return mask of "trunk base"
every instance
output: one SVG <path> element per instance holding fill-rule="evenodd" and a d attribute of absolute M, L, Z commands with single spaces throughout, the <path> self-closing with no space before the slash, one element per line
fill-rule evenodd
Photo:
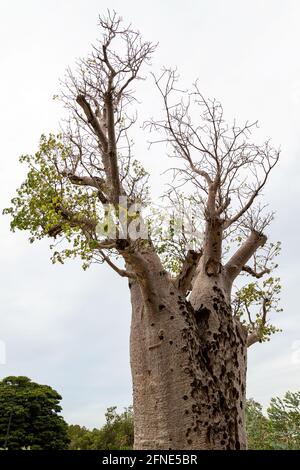
<path fill-rule="evenodd" d="M 135 449 L 151 450 L 179 450 L 246 449 L 245 417 L 246 335 L 240 325 L 232 316 L 221 289 L 215 286 L 209 302 L 205 301 L 197 310 L 177 291 L 171 283 L 168 291 L 159 307 L 159 312 L 154 313 L 144 303 L 138 283 L 133 283 L 131 289 L 133 312 L 131 334 L 131 364 L 133 380 L 135 435 Z"/>

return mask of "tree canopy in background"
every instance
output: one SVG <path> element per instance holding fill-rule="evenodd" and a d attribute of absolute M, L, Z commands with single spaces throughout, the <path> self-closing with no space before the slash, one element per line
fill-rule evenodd
<path fill-rule="evenodd" d="M 70 444 L 69 449 L 74 450 L 127 450 L 133 448 L 134 433 L 133 416 L 132 406 L 124 410 L 126 411 L 119 414 L 117 412 L 117 407 L 114 406 L 107 409 L 105 416 L 107 421 L 101 429 L 94 429 L 91 431 L 78 425 L 70 425 L 68 433 L 70 440 Z"/>
<path fill-rule="evenodd" d="M 53 389 L 47 385 L 42 385 L 32 382 L 30 378 L 22 376 L 17 377 L 9 376 L 0 381 L 0 448 L 4 448 L 10 450 L 19 450 L 23 448 L 29 448 L 32 450 L 62 450 L 67 448 L 68 444 L 67 425 L 62 416 L 59 415 L 61 408 L 59 404 L 62 397 Z"/>
<path fill-rule="evenodd" d="M 83 426 L 77 425 L 67 425 L 63 418 L 59 414 L 61 410 L 60 402 L 61 396 L 49 386 L 36 384 L 27 377 L 21 376 L 17 377 L 11 376 L 0 381 L 0 448 L 15 450 L 25 449 L 36 450 L 128 450 L 133 448 L 134 436 L 133 411 L 131 407 L 126 408 L 123 412 L 118 413 L 116 406 L 109 407 L 105 415 L 106 421 L 102 428 L 90 430 Z M 300 450 L 300 391 L 298 392 L 287 392 L 283 398 L 272 398 L 265 414 L 261 404 L 252 399 L 247 400 L 246 415 L 248 443 L 248 448 L 252 450 Z"/>
<path fill-rule="evenodd" d="M 249 449 L 270 450 L 300 450 L 300 392 L 287 392 L 282 400 L 277 397 L 271 399 L 270 405 L 267 410 L 267 416 L 264 416 L 261 405 L 253 400 L 248 400 L 246 410 L 248 441 Z"/>
<path fill-rule="evenodd" d="M 261 404 L 252 399 L 247 400 L 246 414 L 248 445 L 249 449 L 254 450 L 300 450 L 300 392 L 287 392 L 283 399 L 278 398 L 272 398 L 266 414 L 264 414 Z M 100 429 L 87 430 L 89 429 L 76 425 L 69 425 L 70 450 L 117 450 L 132 449 L 133 445 L 133 433 L 134 433 L 132 408 L 128 408 L 122 413 L 118 414 L 116 406 L 107 409 L 106 418 L 106 424 Z"/>

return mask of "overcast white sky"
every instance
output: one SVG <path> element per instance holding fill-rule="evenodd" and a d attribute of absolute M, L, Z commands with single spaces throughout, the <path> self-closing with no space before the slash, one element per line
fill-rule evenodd
<path fill-rule="evenodd" d="M 206 96 L 218 98 L 222 103 L 228 118 L 260 120 L 259 138 L 272 138 L 274 144 L 282 146 L 282 159 L 265 191 L 265 198 L 278 215 L 269 233 L 273 240 L 281 240 L 283 245 L 279 271 L 284 287 L 282 299 L 284 311 L 275 322 L 284 330 L 266 344 L 254 346 L 250 352 L 248 372 L 248 396 L 266 404 L 271 396 L 281 395 L 288 390 L 299 390 L 300 352 L 298 239 L 299 225 L 300 80 L 300 2 L 296 0 L 198 0 L 146 1 L 46 0 L 5 0 L 0 2 L 0 85 L 1 101 L 0 124 L 0 208 L 7 206 L 16 188 L 24 179 L 24 170 L 18 163 L 19 154 L 35 152 L 40 134 L 56 131 L 62 110 L 51 98 L 58 91 L 58 81 L 67 66 L 73 64 L 76 57 L 86 54 L 98 35 L 97 16 L 108 8 L 113 8 L 142 32 L 145 39 L 160 43 L 153 61 L 154 70 L 159 70 L 162 65 L 177 65 L 185 83 L 192 83 L 198 76 L 201 89 Z M 63 395 L 63 413 L 67 421 L 91 427 L 103 424 L 105 408 L 112 405 L 126 406 L 131 403 L 131 384 L 128 347 L 130 319 L 130 306 L 126 282 L 101 265 L 83 272 L 78 262 L 70 262 L 64 266 L 51 266 L 46 242 L 29 246 L 27 234 L 10 234 L 8 217 L 0 217 L 1 248 L 0 253 L 0 340 L 6 343 L 7 364 L 0 364 L 0 378 L 10 375 L 26 375 L 39 382 L 49 384 Z M 147 154 L 146 136 L 142 140 L 139 132 L 136 148 L 136 157 L 141 157 L 153 174 L 155 187 L 159 185 L 161 172 L 167 163 L 161 151 Z M 141 119 L 154 113 L 154 106 L 157 102 L 152 85 L 149 80 L 141 90 Z"/>

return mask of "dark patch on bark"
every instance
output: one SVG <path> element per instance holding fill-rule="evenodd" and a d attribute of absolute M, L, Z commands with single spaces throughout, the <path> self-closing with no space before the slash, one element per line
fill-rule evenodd
<path fill-rule="evenodd" d="M 210 311 L 208 308 L 204 307 L 201 306 L 196 312 L 195 310 L 196 318 L 199 319 L 200 319 L 204 321 L 207 321 L 209 317 Z"/>
<path fill-rule="evenodd" d="M 129 247 L 129 243 L 128 240 L 124 239 L 117 239 L 115 243 L 116 244 L 116 248 L 121 251 L 127 250 L 125 249 Z"/>
<path fill-rule="evenodd" d="M 218 276 L 221 272 L 221 263 L 217 261 L 212 258 L 209 258 L 205 265 L 205 271 L 207 275 L 207 276 L 212 277 L 212 276 L 214 277 Z"/>

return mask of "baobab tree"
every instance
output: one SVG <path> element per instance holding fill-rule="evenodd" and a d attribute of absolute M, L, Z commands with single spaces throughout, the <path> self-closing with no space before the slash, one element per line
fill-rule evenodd
<path fill-rule="evenodd" d="M 38 152 L 20 158 L 29 165 L 28 175 L 6 212 L 12 215 L 11 229 L 30 230 L 30 242 L 45 237 L 55 238 L 53 260 L 63 263 L 66 258 L 80 255 L 86 268 L 91 262 L 107 263 L 118 275 L 128 279 L 132 309 L 132 317 L 130 341 L 136 449 L 246 449 L 245 409 L 247 347 L 268 337 L 276 328 L 268 323 L 269 311 L 278 309 L 279 281 L 270 274 L 280 245 L 267 243 L 266 229 L 272 218 L 257 202 L 280 153 L 267 142 L 256 146 L 251 139 L 255 124 L 226 124 L 220 102 L 204 98 L 196 82 L 191 91 L 179 92 L 177 71 L 166 69 L 154 79 L 153 87 L 161 96 L 165 114 L 144 124 L 173 160 L 171 184 L 166 193 L 173 206 L 177 202 L 203 229 L 188 237 L 184 222 L 179 229 L 172 217 L 166 229 L 151 230 L 154 221 L 143 216 L 143 207 L 149 205 L 148 174 L 132 156 L 132 130 L 137 116 L 130 114 L 136 100 L 131 85 L 140 78 L 141 66 L 148 64 L 156 45 L 143 41 L 139 33 L 125 26 L 117 14 L 110 14 L 100 18 L 101 38 L 88 57 L 80 60 L 74 71 L 68 69 L 59 96 L 68 112 L 59 135 L 42 136 Z M 235 282 L 239 275 L 253 276 L 256 281 L 245 284 Z"/>

